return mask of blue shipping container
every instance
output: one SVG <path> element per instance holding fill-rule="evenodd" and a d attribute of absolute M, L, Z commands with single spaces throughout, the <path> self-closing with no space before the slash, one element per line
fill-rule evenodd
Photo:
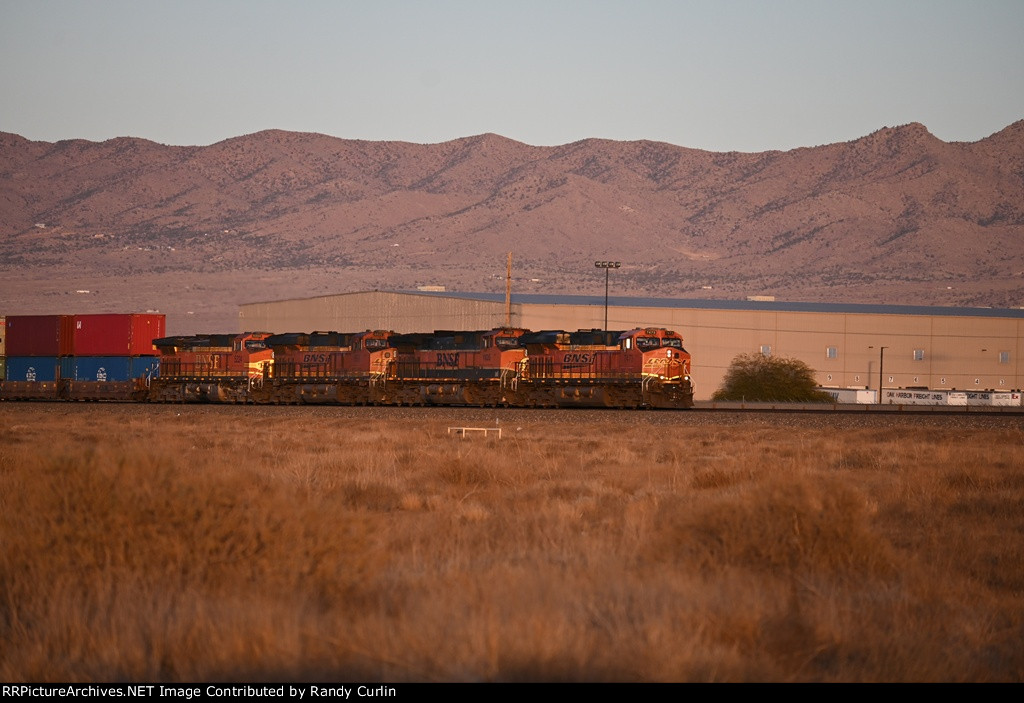
<path fill-rule="evenodd" d="M 129 357 L 125 356 L 103 357 L 62 357 L 61 362 L 61 378 L 79 381 L 98 381 L 102 382 L 127 381 L 148 375 L 157 375 L 159 364 L 159 357 Z"/>
<path fill-rule="evenodd" d="M 60 363 L 58 357 L 12 357 L 7 357 L 6 381 L 19 381 L 52 382 L 57 380 L 57 374 Z"/>
<path fill-rule="evenodd" d="M 130 357 L 62 357 L 61 362 L 61 378 L 80 381 L 125 381 L 130 380 Z"/>
<path fill-rule="evenodd" d="M 132 357 L 131 375 L 133 379 L 147 376 L 154 377 L 159 377 L 160 357 Z"/>

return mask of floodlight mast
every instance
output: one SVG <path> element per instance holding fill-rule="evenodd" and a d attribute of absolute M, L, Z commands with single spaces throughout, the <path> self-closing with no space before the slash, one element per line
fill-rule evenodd
<path fill-rule="evenodd" d="M 607 332 L 608 328 L 608 303 L 609 281 L 609 273 L 612 268 L 619 269 L 622 263 L 618 261 L 596 261 L 594 266 L 600 269 L 604 269 L 606 273 L 605 302 L 604 305 L 604 331 Z"/>

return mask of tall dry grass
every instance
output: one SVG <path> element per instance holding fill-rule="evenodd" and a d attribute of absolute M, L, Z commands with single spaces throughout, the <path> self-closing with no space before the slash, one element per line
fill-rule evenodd
<path fill-rule="evenodd" d="M 0 681 L 188 680 L 585 681 L 1021 681 L 1024 677 L 1024 430 L 1019 419 L 764 419 L 687 413 L 499 412 L 503 439 L 452 439 L 447 426 L 494 424 L 494 411 L 2 404 L 0 416 Z"/>

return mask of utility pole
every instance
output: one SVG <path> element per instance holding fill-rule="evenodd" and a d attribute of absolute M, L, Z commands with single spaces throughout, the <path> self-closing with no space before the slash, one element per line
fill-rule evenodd
<path fill-rule="evenodd" d="M 511 329 L 511 278 L 512 256 L 512 252 L 509 251 L 507 261 L 506 292 L 505 306 L 506 308 L 506 327 Z"/>
<path fill-rule="evenodd" d="M 884 356 L 884 352 L 888 347 L 884 346 L 880 346 L 879 380 L 878 399 L 877 404 L 883 404 L 882 394 L 883 378 Z M 868 349 L 873 349 L 873 346 L 869 346 Z"/>
<path fill-rule="evenodd" d="M 880 350 L 879 380 L 879 404 L 882 404 L 883 366 L 884 368 L 884 352 L 887 347 L 881 345 Z"/>

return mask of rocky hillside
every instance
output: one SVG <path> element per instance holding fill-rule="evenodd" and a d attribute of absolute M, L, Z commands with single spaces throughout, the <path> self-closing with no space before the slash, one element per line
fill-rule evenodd
<path fill-rule="evenodd" d="M 457 290 L 504 292 L 506 252 L 514 252 L 514 292 L 603 293 L 603 273 L 593 268 L 594 259 L 620 259 L 624 266 L 613 274 L 613 294 L 716 298 L 775 295 L 778 299 L 959 305 L 1024 305 L 1024 120 L 976 143 L 944 143 L 919 124 L 885 128 L 852 142 L 765 153 L 713 153 L 648 141 L 620 142 L 592 139 L 556 147 L 534 147 L 489 134 L 434 145 L 346 140 L 315 134 L 266 131 L 202 147 L 165 146 L 144 140 L 34 142 L 0 133 L 0 313 L 161 309 L 185 332 L 192 314 L 195 327 L 232 325 L 238 302 L 374 288 L 404 289 L 430 284 Z"/>

